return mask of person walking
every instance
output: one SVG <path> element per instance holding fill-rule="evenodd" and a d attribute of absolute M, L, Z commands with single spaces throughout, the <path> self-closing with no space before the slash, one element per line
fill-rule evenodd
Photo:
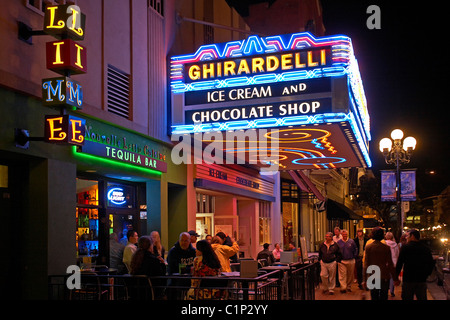
<path fill-rule="evenodd" d="M 333 231 L 334 231 L 333 240 L 333 241 L 337 243 L 340 239 L 342 239 L 341 229 L 337 226 L 336 226 Z"/>
<path fill-rule="evenodd" d="M 364 229 L 358 229 L 357 232 L 357 236 L 354 240 L 357 250 L 357 255 L 355 259 L 355 264 L 356 276 L 359 289 L 364 289 L 362 285 L 363 281 L 363 260 L 364 252 L 368 238 L 364 235 L 363 230 Z"/>
<path fill-rule="evenodd" d="M 399 284 L 398 278 L 392 260 L 390 247 L 381 242 L 384 238 L 384 229 L 377 227 L 372 230 L 371 237 L 374 241 L 366 246 L 364 262 L 363 266 L 364 284 L 370 291 L 372 301 L 373 300 L 387 300 L 388 298 L 389 282 L 391 275 L 394 280 L 395 285 Z M 370 266 L 369 272 L 375 271 L 376 278 L 374 282 L 367 283 L 368 277 L 367 271 Z M 379 274 L 377 275 L 377 270 Z"/>
<path fill-rule="evenodd" d="M 335 278 L 336 274 L 336 269 L 337 261 L 341 261 L 341 254 L 339 246 L 333 241 L 333 234 L 329 231 L 325 236 L 325 241 L 320 245 L 319 250 L 319 258 L 321 269 L 320 274 L 322 281 L 323 293 L 333 295 L 336 284 Z"/>
<path fill-rule="evenodd" d="M 348 231 L 344 229 L 341 231 L 342 239 L 338 240 L 337 243 L 340 249 L 342 256 L 341 261 L 338 261 L 338 272 L 340 285 L 340 289 L 341 293 L 346 293 L 347 291 L 351 291 L 351 285 L 353 282 L 354 277 L 355 259 L 357 255 L 357 248 L 355 242 L 351 239 L 348 238 Z"/>
<path fill-rule="evenodd" d="M 394 236 L 392 232 L 387 232 L 385 236 L 386 245 L 390 246 L 392 259 L 395 268 L 395 266 L 396 266 L 399 254 L 399 247 L 395 240 Z M 391 277 L 389 285 L 389 292 L 390 290 L 391 297 L 395 297 L 394 288 L 395 290 L 394 281 L 392 277 Z"/>
<path fill-rule="evenodd" d="M 406 234 L 407 243 L 403 245 L 400 251 L 396 267 L 397 276 L 403 268 L 402 300 L 413 300 L 415 295 L 418 300 L 427 300 L 427 291 L 426 278 L 432 273 L 435 263 L 432 256 L 431 251 L 426 245 L 420 242 L 420 231 L 413 229 Z"/>
<path fill-rule="evenodd" d="M 332 238 L 335 243 L 336 243 L 341 239 L 342 239 L 341 231 L 340 227 L 336 226 L 335 226 L 333 230 L 333 238 Z M 336 267 L 336 274 L 335 279 L 336 283 L 336 287 L 340 287 L 339 278 L 339 274 L 338 267 Z"/>

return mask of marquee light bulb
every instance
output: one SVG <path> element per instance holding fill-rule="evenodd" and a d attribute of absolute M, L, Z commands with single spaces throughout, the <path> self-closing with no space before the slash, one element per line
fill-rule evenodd
<path fill-rule="evenodd" d="M 402 139 L 404 134 L 403 135 L 403 131 L 399 129 L 396 129 L 391 132 L 391 138 L 394 140 L 400 140 Z"/>

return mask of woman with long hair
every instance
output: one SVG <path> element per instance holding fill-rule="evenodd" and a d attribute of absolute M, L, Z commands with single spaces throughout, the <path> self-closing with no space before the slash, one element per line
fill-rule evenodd
<path fill-rule="evenodd" d="M 163 259 L 165 255 L 165 248 L 162 246 L 160 236 L 158 231 L 152 231 L 150 234 L 150 236 L 153 241 L 154 248 L 153 253 L 158 256 L 161 256 Z"/>
<path fill-rule="evenodd" d="M 193 277 L 218 276 L 221 271 L 221 265 L 219 260 L 210 243 L 205 240 L 199 240 L 196 245 L 196 257 L 194 260 Z M 220 281 L 197 279 L 192 279 L 191 287 L 195 289 L 190 291 L 191 298 L 198 299 L 219 299 L 223 298 L 225 291 L 218 289 L 212 289 L 215 287 L 219 287 L 224 284 Z"/>
<path fill-rule="evenodd" d="M 138 244 L 138 248 L 133 257 L 131 263 L 131 270 L 130 274 L 135 275 L 145 275 L 151 277 L 161 276 L 165 275 L 166 271 L 165 265 L 163 259 L 161 262 L 161 257 L 155 256 L 153 252 L 154 251 L 153 242 L 151 238 L 147 236 L 143 236 L 139 238 Z M 160 298 L 164 291 L 162 285 L 164 279 L 151 279 L 152 284 L 154 287 L 156 298 Z"/>

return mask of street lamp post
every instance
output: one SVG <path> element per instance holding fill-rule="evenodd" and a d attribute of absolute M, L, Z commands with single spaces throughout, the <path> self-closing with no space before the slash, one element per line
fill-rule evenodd
<path fill-rule="evenodd" d="M 392 140 L 388 138 L 384 138 L 380 140 L 379 147 L 385 158 L 386 164 L 394 164 L 396 167 L 396 191 L 397 211 L 400 231 L 399 235 L 401 235 L 403 230 L 403 217 L 401 207 L 401 185 L 400 168 L 401 164 L 405 163 L 409 163 L 411 158 L 412 152 L 415 148 L 416 144 L 416 139 L 412 137 L 407 137 L 402 141 L 403 137 L 403 133 L 400 129 L 396 129 L 391 132 L 391 136 Z"/>

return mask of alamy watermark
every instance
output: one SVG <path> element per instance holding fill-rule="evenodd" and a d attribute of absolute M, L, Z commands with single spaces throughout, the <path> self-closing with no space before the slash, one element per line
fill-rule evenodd
<path fill-rule="evenodd" d="M 369 265 L 367 269 L 366 273 L 371 275 L 367 277 L 366 285 L 369 290 L 377 289 L 381 289 L 381 271 L 379 266 L 375 265 Z"/>
<path fill-rule="evenodd" d="M 81 289 L 81 271 L 79 266 L 75 265 L 71 265 L 66 269 L 66 273 L 71 274 L 67 279 L 66 281 L 66 285 L 69 290 L 77 289 L 77 290 Z"/>
<path fill-rule="evenodd" d="M 367 28 L 371 30 L 376 29 L 381 29 L 381 10 L 379 6 L 375 5 L 371 5 L 367 8 L 366 13 L 371 15 L 367 18 L 366 24 Z"/>
<path fill-rule="evenodd" d="M 171 140 L 179 143 L 174 146 L 171 153 L 171 159 L 173 163 L 177 165 L 182 164 L 243 164 L 247 163 L 261 166 L 260 172 L 278 172 L 280 163 L 280 156 L 279 147 L 280 143 L 279 130 L 275 129 L 268 130 L 266 129 L 247 129 L 249 130 L 200 132 L 193 134 L 175 134 L 171 136 Z"/>

